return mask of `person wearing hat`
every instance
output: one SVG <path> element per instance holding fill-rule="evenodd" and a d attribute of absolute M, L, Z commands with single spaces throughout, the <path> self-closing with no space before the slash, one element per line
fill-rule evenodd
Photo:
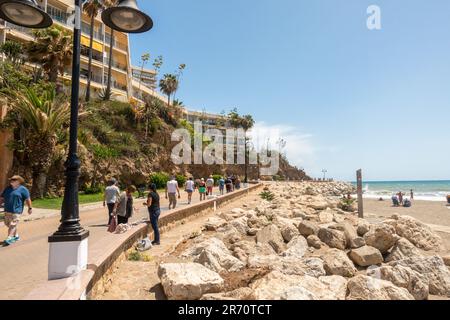
<path fill-rule="evenodd" d="M 150 190 L 147 200 L 144 204 L 148 209 L 151 225 L 154 232 L 154 241 L 152 241 L 152 245 L 160 245 L 160 234 L 158 225 L 158 221 L 160 214 L 160 197 L 158 193 L 156 184 L 152 183 L 149 188 Z"/>
<path fill-rule="evenodd" d="M 108 180 L 108 185 L 105 189 L 104 194 L 103 207 L 107 206 L 108 210 L 108 225 L 110 225 L 111 221 L 112 220 L 114 215 L 113 213 L 116 203 L 117 202 L 120 195 L 120 191 L 117 185 L 117 180 L 113 178 L 109 182 Z"/>
<path fill-rule="evenodd" d="M 28 207 L 28 214 L 32 215 L 32 203 L 29 190 L 23 186 L 24 180 L 21 176 L 15 175 L 9 179 L 10 185 L 2 193 L 0 197 L 0 204 L 4 204 L 5 211 L 4 222 L 8 229 L 8 236 L 5 242 L 6 245 L 10 245 L 20 240 L 18 233 L 17 228 L 19 221 L 20 216 L 23 212 L 25 202 Z"/>

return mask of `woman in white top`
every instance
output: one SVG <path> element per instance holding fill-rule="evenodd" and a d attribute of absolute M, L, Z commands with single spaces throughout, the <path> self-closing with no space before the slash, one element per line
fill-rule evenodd
<path fill-rule="evenodd" d="M 195 184 L 192 177 L 191 176 L 187 182 L 186 180 L 185 186 L 185 190 L 188 194 L 188 204 L 191 204 L 192 199 L 192 195 L 195 189 Z"/>

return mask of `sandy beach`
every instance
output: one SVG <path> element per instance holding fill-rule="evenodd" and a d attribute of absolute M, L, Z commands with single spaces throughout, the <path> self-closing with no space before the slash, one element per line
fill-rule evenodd
<path fill-rule="evenodd" d="M 391 200 L 380 201 L 373 199 L 364 199 L 364 205 L 365 217 L 369 220 L 377 220 L 391 217 L 393 214 L 408 215 L 413 217 L 431 226 L 445 240 L 447 248 L 450 248 L 450 207 L 446 206 L 446 201 L 439 202 L 433 201 L 414 200 L 412 207 L 408 208 L 400 207 L 393 207 Z"/>

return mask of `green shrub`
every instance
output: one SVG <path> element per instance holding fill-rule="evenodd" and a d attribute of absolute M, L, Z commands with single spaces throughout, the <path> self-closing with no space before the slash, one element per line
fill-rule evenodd
<path fill-rule="evenodd" d="M 218 185 L 218 181 L 222 178 L 222 175 L 214 174 L 216 175 L 213 175 L 214 182 L 216 186 Z"/>
<path fill-rule="evenodd" d="M 274 200 L 275 196 L 271 191 L 266 191 L 268 190 L 264 191 L 260 193 L 260 197 L 265 200 L 270 201 Z"/>
<path fill-rule="evenodd" d="M 159 172 L 161 173 L 155 173 L 150 176 L 150 182 L 156 184 L 156 186 L 158 189 L 162 189 L 166 187 L 167 183 L 169 180 L 169 175 L 163 172 Z"/>
<path fill-rule="evenodd" d="M 100 185 L 96 185 L 98 186 L 93 186 L 85 187 L 83 191 L 85 195 L 95 194 L 99 194 L 104 192 L 104 186 Z"/>
<path fill-rule="evenodd" d="M 186 182 L 186 180 L 187 180 L 185 176 L 181 175 L 177 175 L 176 178 L 179 187 L 183 187 Z"/>

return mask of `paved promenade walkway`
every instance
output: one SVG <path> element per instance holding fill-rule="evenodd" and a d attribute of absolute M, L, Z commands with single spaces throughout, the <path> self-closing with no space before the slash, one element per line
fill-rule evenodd
<path fill-rule="evenodd" d="M 48 244 L 47 239 L 49 235 L 56 231 L 59 225 L 60 216 L 54 212 L 37 212 L 36 215 L 44 216 L 44 218 L 27 222 L 21 222 L 19 226 L 20 236 L 22 240 L 9 247 L 0 247 L 0 299 L 22 299 L 33 289 L 47 280 L 48 254 Z M 108 218 L 107 209 L 103 208 L 101 204 L 96 204 L 80 209 L 80 216 L 83 227 L 90 231 L 89 245 L 105 237 L 113 237 L 116 235 L 108 233 L 106 224 Z M 138 211 L 130 221 L 132 223 L 144 219 L 148 220 L 148 213 L 143 204 L 145 199 L 135 199 L 134 204 Z M 178 200 L 177 208 L 187 206 L 187 194 L 181 190 L 181 199 Z M 160 192 L 161 200 L 162 215 L 168 212 L 168 200 L 164 199 L 164 194 Z M 2 223 L 0 223 L 0 239 L 6 238 L 6 229 Z M 193 203 L 199 203 L 199 194 L 194 192 L 193 199 Z"/>

